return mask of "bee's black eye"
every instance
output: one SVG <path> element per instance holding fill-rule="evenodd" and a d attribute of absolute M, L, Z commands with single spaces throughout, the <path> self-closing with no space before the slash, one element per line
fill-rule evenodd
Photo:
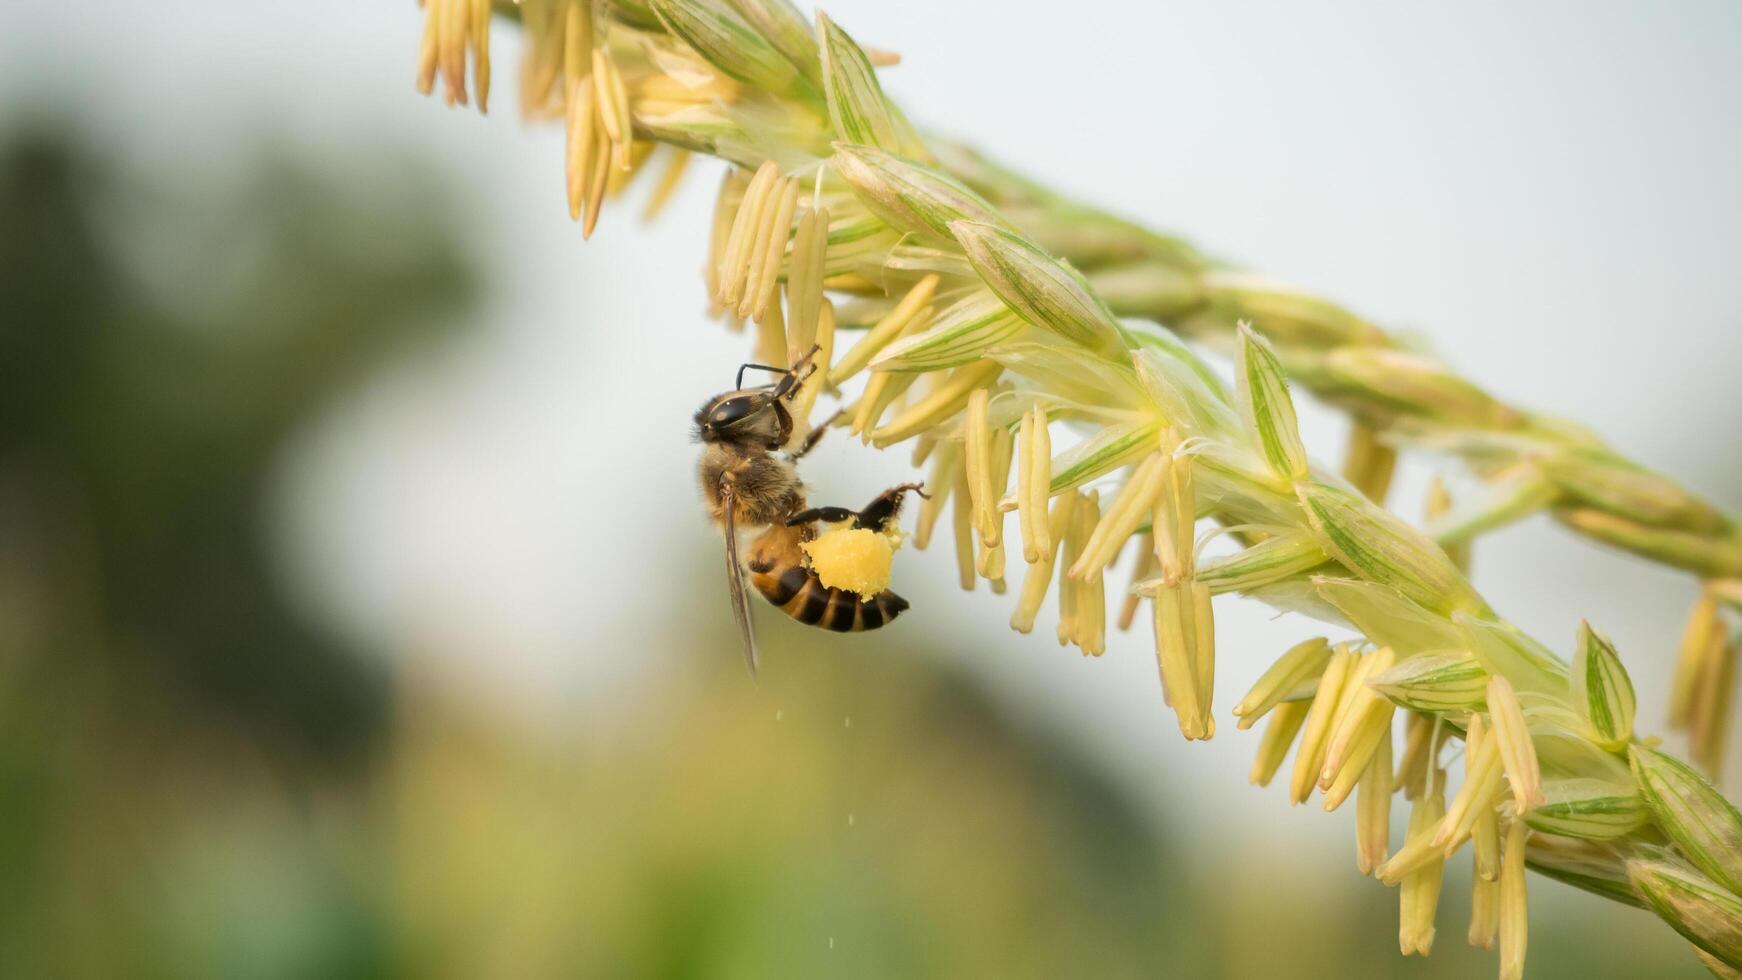
<path fill-rule="evenodd" d="M 745 396 L 739 396 L 725 400 L 714 407 L 707 417 L 707 425 L 716 428 L 725 427 L 742 420 L 751 414 L 754 408 L 753 398 Z"/>

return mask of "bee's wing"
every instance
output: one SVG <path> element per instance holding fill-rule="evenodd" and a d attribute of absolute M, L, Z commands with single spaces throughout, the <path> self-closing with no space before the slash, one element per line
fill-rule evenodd
<path fill-rule="evenodd" d="M 722 487 L 721 494 L 724 507 L 724 524 L 726 551 L 726 569 L 732 608 L 739 630 L 748 667 L 754 680 L 756 676 L 758 662 L 756 646 L 751 624 L 751 614 L 743 576 L 743 569 L 739 558 L 737 537 L 735 529 L 735 503 L 733 489 L 729 483 Z"/>

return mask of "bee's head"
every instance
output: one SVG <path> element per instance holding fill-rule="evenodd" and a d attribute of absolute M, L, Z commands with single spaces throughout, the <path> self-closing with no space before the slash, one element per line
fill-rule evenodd
<path fill-rule="evenodd" d="M 770 451 L 781 449 L 793 434 L 794 424 L 786 403 L 796 396 L 800 384 L 817 370 L 812 360 L 820 348 L 814 345 L 809 352 L 786 369 L 760 364 L 743 364 L 738 371 L 736 389 L 717 396 L 705 403 L 695 416 L 696 437 L 704 443 L 730 443 Z M 753 369 L 780 375 L 773 385 L 751 388 L 742 387 L 745 371 Z"/>
<path fill-rule="evenodd" d="M 771 451 L 781 447 L 792 432 L 791 416 L 772 388 L 733 390 L 710 399 L 695 415 L 696 437 L 704 443 L 732 443 Z"/>

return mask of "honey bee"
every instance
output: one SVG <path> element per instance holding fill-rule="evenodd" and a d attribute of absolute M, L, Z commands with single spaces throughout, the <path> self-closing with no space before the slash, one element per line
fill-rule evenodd
<path fill-rule="evenodd" d="M 726 538 L 726 579 L 748 666 L 754 676 L 757 656 L 743 574 L 747 564 L 754 588 L 768 601 L 799 622 L 838 631 L 860 631 L 881 628 L 909 607 L 909 602 L 886 588 L 867 597 L 846 589 L 827 587 L 806 559 L 803 547 L 817 537 L 816 524 L 840 524 L 883 534 L 893 531 L 906 492 L 925 492 L 918 484 L 905 484 L 889 489 L 858 512 L 839 507 L 808 508 L 795 463 L 814 448 L 828 426 L 820 426 L 800 438 L 789 406 L 804 381 L 815 371 L 814 350 L 788 369 L 748 363 L 740 368 L 735 389 L 710 398 L 695 415 L 695 435 L 704 446 L 698 470 L 704 502 Z M 780 376 L 772 385 L 744 388 L 745 370 L 767 371 Z M 749 544 L 749 562 L 740 560 L 738 534 L 762 529 Z"/>

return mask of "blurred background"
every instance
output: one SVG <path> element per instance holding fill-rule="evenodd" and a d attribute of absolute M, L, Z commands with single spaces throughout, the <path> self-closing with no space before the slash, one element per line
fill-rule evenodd
<path fill-rule="evenodd" d="M 518 125 L 508 88 L 490 118 L 444 109 L 411 88 L 420 13 L 408 2 L 69 4 L 0 0 L 0 977 L 1458 977 L 1490 974 L 1493 955 L 1465 947 L 1468 862 L 1449 868 L 1432 958 L 1397 956 L 1394 893 L 1354 873 L 1351 812 L 1326 815 L 1245 785 L 1255 731 L 1187 745 L 1161 705 L 1148 631 L 1119 637 L 1093 662 L 1005 629 L 1009 598 L 958 592 L 947 555 L 903 552 L 896 575 L 914 611 L 876 635 L 823 638 L 758 608 L 765 664 L 759 687 L 744 675 L 719 574 L 720 546 L 697 505 L 687 416 L 729 380 L 746 344 L 704 320 L 699 270 L 717 170 L 701 167 L 654 227 L 619 205 L 589 244 L 565 218 L 559 131 Z M 838 1 L 828 11 L 862 40 L 904 55 L 884 83 L 920 123 L 959 134 L 1044 180 L 1410 330 L 1505 398 L 1575 418 L 1732 509 L 1742 509 L 1742 387 L 1742 129 L 1742 9 L 1730 3 L 1517 5 L 1008 3 Z M 1612 633 L 1640 686 L 1642 728 L 1661 730 L 1671 654 L 1694 584 L 1530 521 L 1477 547 L 1476 583 L 1515 621 L 1565 650 L 1582 616 Z M 1693 954 L 1649 915 L 1533 878 L 1532 977 L 1702 976 Z M 1217 606 L 1222 707 L 1313 624 L 1228 598 Z M 806 463 L 819 499 L 857 501 L 902 477 L 907 462 L 836 439 Z M 1344 429 L 1329 411 L 1304 412 L 1311 449 L 1337 459 Z M 1412 515 L 1431 464 L 1405 467 L 1392 500 Z M 518 38 L 503 29 L 496 56 L 511 65 Z"/>

